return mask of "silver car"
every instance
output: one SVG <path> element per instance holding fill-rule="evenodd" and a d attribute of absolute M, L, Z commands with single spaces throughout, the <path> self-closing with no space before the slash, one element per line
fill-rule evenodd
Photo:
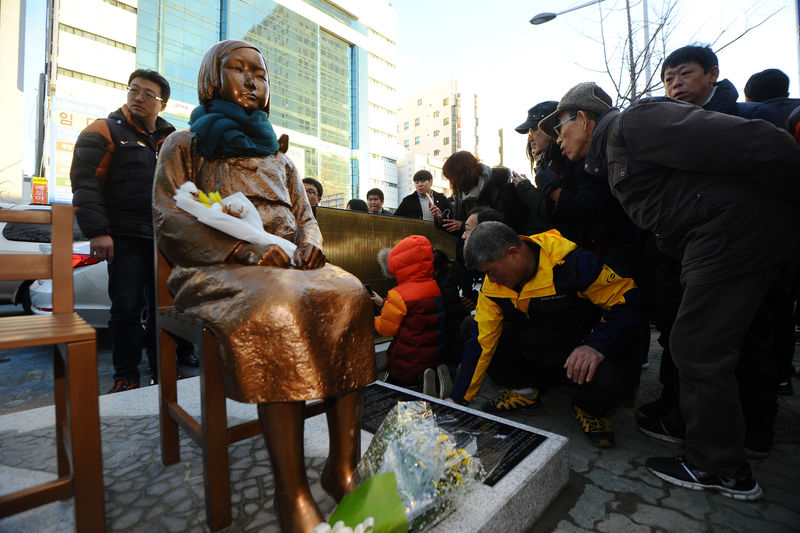
<path fill-rule="evenodd" d="M 76 312 L 95 328 L 107 328 L 110 306 L 107 288 L 107 264 L 91 257 L 89 253 L 89 243 L 74 224 L 73 267 L 74 297 L 74 307 Z M 52 312 L 52 280 L 47 280 L 0 281 L 0 303 L 8 303 L 22 305 L 25 312 L 39 314 Z M 49 227 L 41 225 L 0 223 L 0 246 L 5 251 L 16 253 L 49 253 L 50 241 Z M 17 209 L 51 209 L 46 205 L 22 205 L 0 204 L 0 208 Z"/>
<path fill-rule="evenodd" d="M 19 224 L 0 222 L 0 249 L 5 253 L 33 254 L 40 253 L 40 244 L 50 242 L 49 227 L 41 225 Z M 31 312 L 30 301 L 28 289 L 33 280 L 16 280 L 12 281 L 0 281 L 0 304 L 9 304 L 22 305 L 27 314 Z M 36 205 L 21 205 L 2 203 L 0 209 L 26 210 L 33 209 L 49 210 L 50 206 Z"/>
<path fill-rule="evenodd" d="M 90 246 L 88 240 L 73 245 L 73 276 L 74 310 L 88 323 L 95 328 L 107 328 L 111 304 L 108 294 L 108 273 L 106 261 L 99 262 L 90 256 Z M 46 279 L 33 281 L 29 288 L 31 313 L 38 314 L 52 313 L 52 280 Z"/>

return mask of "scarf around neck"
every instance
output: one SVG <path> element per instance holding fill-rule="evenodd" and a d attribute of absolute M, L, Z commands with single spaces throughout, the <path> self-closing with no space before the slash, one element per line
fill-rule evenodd
<path fill-rule="evenodd" d="M 197 149 L 202 156 L 211 157 L 215 155 L 230 156 L 263 156 L 278 153 L 279 145 L 275 132 L 264 111 L 258 110 L 249 113 L 236 104 L 218 99 L 214 99 L 197 107 L 191 113 L 189 125 L 197 140 Z"/>

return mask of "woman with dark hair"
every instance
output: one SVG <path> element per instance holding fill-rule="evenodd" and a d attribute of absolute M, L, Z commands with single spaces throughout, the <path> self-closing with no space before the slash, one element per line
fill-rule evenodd
<path fill-rule="evenodd" d="M 308 486 L 303 451 L 304 401 L 325 397 L 331 451 L 321 478 L 322 487 L 338 501 L 347 493 L 360 453 L 360 433 L 364 387 L 375 379 L 371 304 L 359 280 L 336 266 L 327 265 L 322 249 L 322 237 L 294 164 L 280 149 L 269 119 L 269 73 L 260 51 L 248 42 L 229 40 L 215 44 L 205 53 L 198 76 L 199 105 L 191 114 L 190 129 L 172 134 L 165 142 L 158 161 L 154 190 L 154 217 L 156 234 L 161 251 L 175 265 L 167 282 L 179 310 L 202 317 L 221 341 L 221 363 L 228 398 L 256 404 L 275 479 L 275 505 L 283 532 L 308 531 L 324 520 Z M 253 203 L 266 231 L 294 243 L 297 247 L 291 258 L 278 245 L 253 245 L 205 225 L 176 206 L 174 195 L 185 182 L 192 182 L 203 192 L 218 192 L 223 198 L 240 191 Z"/>
<path fill-rule="evenodd" d="M 459 151 L 448 157 L 442 168 L 442 174 L 449 180 L 453 194 L 454 215 L 452 219 L 444 219 L 443 227 L 448 231 L 461 235 L 468 213 L 476 206 L 487 206 L 503 213 L 512 227 L 519 232 L 523 232 L 527 209 L 515 193 L 511 181 L 512 173 L 510 169 L 503 167 L 493 168 L 483 164 L 471 153 L 466 151 Z"/>
<path fill-rule="evenodd" d="M 544 101 L 531 108 L 528 112 L 526 121 L 514 129 L 520 133 L 526 133 L 528 137 L 526 144 L 526 154 L 531 164 L 531 169 L 534 175 L 551 173 L 565 189 L 574 189 L 574 183 L 569 183 L 569 177 L 562 178 L 565 158 L 554 141 L 537 126 L 542 119 L 556 110 L 558 101 Z M 514 173 L 512 179 L 516 193 L 528 209 L 528 215 L 523 234 L 528 235 L 542 232 L 554 228 L 558 229 L 562 235 L 575 242 L 579 242 L 580 232 L 577 225 L 568 221 L 553 222 L 552 217 L 554 201 L 524 175 Z"/>

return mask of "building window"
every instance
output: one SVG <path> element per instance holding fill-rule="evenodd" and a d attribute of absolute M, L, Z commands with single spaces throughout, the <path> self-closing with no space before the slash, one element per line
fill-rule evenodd
<path fill-rule="evenodd" d="M 420 137 L 418 136 L 416 137 L 415 138 L 415 145 L 419 145 L 420 143 Z"/>
<path fill-rule="evenodd" d="M 121 90 L 126 90 L 128 85 L 114 81 L 66 69 L 59 66 L 57 69 L 57 76 L 64 76 L 76 79 L 82 80 L 102 86 L 106 86 Z"/>
<path fill-rule="evenodd" d="M 117 41 L 112 40 L 102 36 L 67 25 L 59 23 L 59 30 L 69 33 L 113 47 L 121 49 L 131 53 L 136 53 L 136 48 L 130 45 Z"/>
<path fill-rule="evenodd" d="M 449 145 L 450 141 L 450 139 L 449 137 L 445 137 L 443 140 L 443 145 Z"/>
<path fill-rule="evenodd" d="M 421 119 L 417 118 L 415 120 L 415 126 L 419 126 L 420 124 L 420 120 Z"/>
<path fill-rule="evenodd" d="M 448 125 L 449 123 L 450 122 L 448 117 L 447 117 L 443 119 L 443 125 Z"/>
<path fill-rule="evenodd" d="M 440 152 L 440 150 L 439 149 L 435 149 L 434 152 L 434 157 L 439 156 Z"/>
<path fill-rule="evenodd" d="M 444 98 L 442 104 L 444 106 L 448 106 L 449 104 L 449 98 Z"/>
<path fill-rule="evenodd" d="M 410 141 L 406 139 L 405 141 L 404 139 L 404 147 L 407 148 L 410 146 Z"/>
<path fill-rule="evenodd" d="M 422 105 L 422 100 L 421 98 L 417 100 L 417 105 L 420 106 Z"/>
<path fill-rule="evenodd" d="M 438 118 L 440 114 L 440 112 L 438 111 L 434 111 L 433 116 L 434 118 Z"/>
<path fill-rule="evenodd" d="M 404 125 L 404 129 L 407 130 L 409 129 L 409 122 L 405 122 Z"/>
<path fill-rule="evenodd" d="M 116 0 L 103 0 L 104 2 L 113 6 L 118 7 L 126 11 L 133 13 L 137 13 L 137 8 L 128 5 L 123 3 Z"/>
<path fill-rule="evenodd" d="M 439 136 L 440 132 L 440 130 L 434 130 L 433 135 L 435 137 Z"/>

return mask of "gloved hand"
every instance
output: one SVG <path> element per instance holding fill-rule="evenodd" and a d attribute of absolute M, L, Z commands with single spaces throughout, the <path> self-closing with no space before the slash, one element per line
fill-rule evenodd
<path fill-rule="evenodd" d="M 537 167 L 534 181 L 538 189 L 540 189 L 545 196 L 549 196 L 553 192 L 561 187 L 560 181 L 552 170 L 546 165 L 541 165 Z"/>

